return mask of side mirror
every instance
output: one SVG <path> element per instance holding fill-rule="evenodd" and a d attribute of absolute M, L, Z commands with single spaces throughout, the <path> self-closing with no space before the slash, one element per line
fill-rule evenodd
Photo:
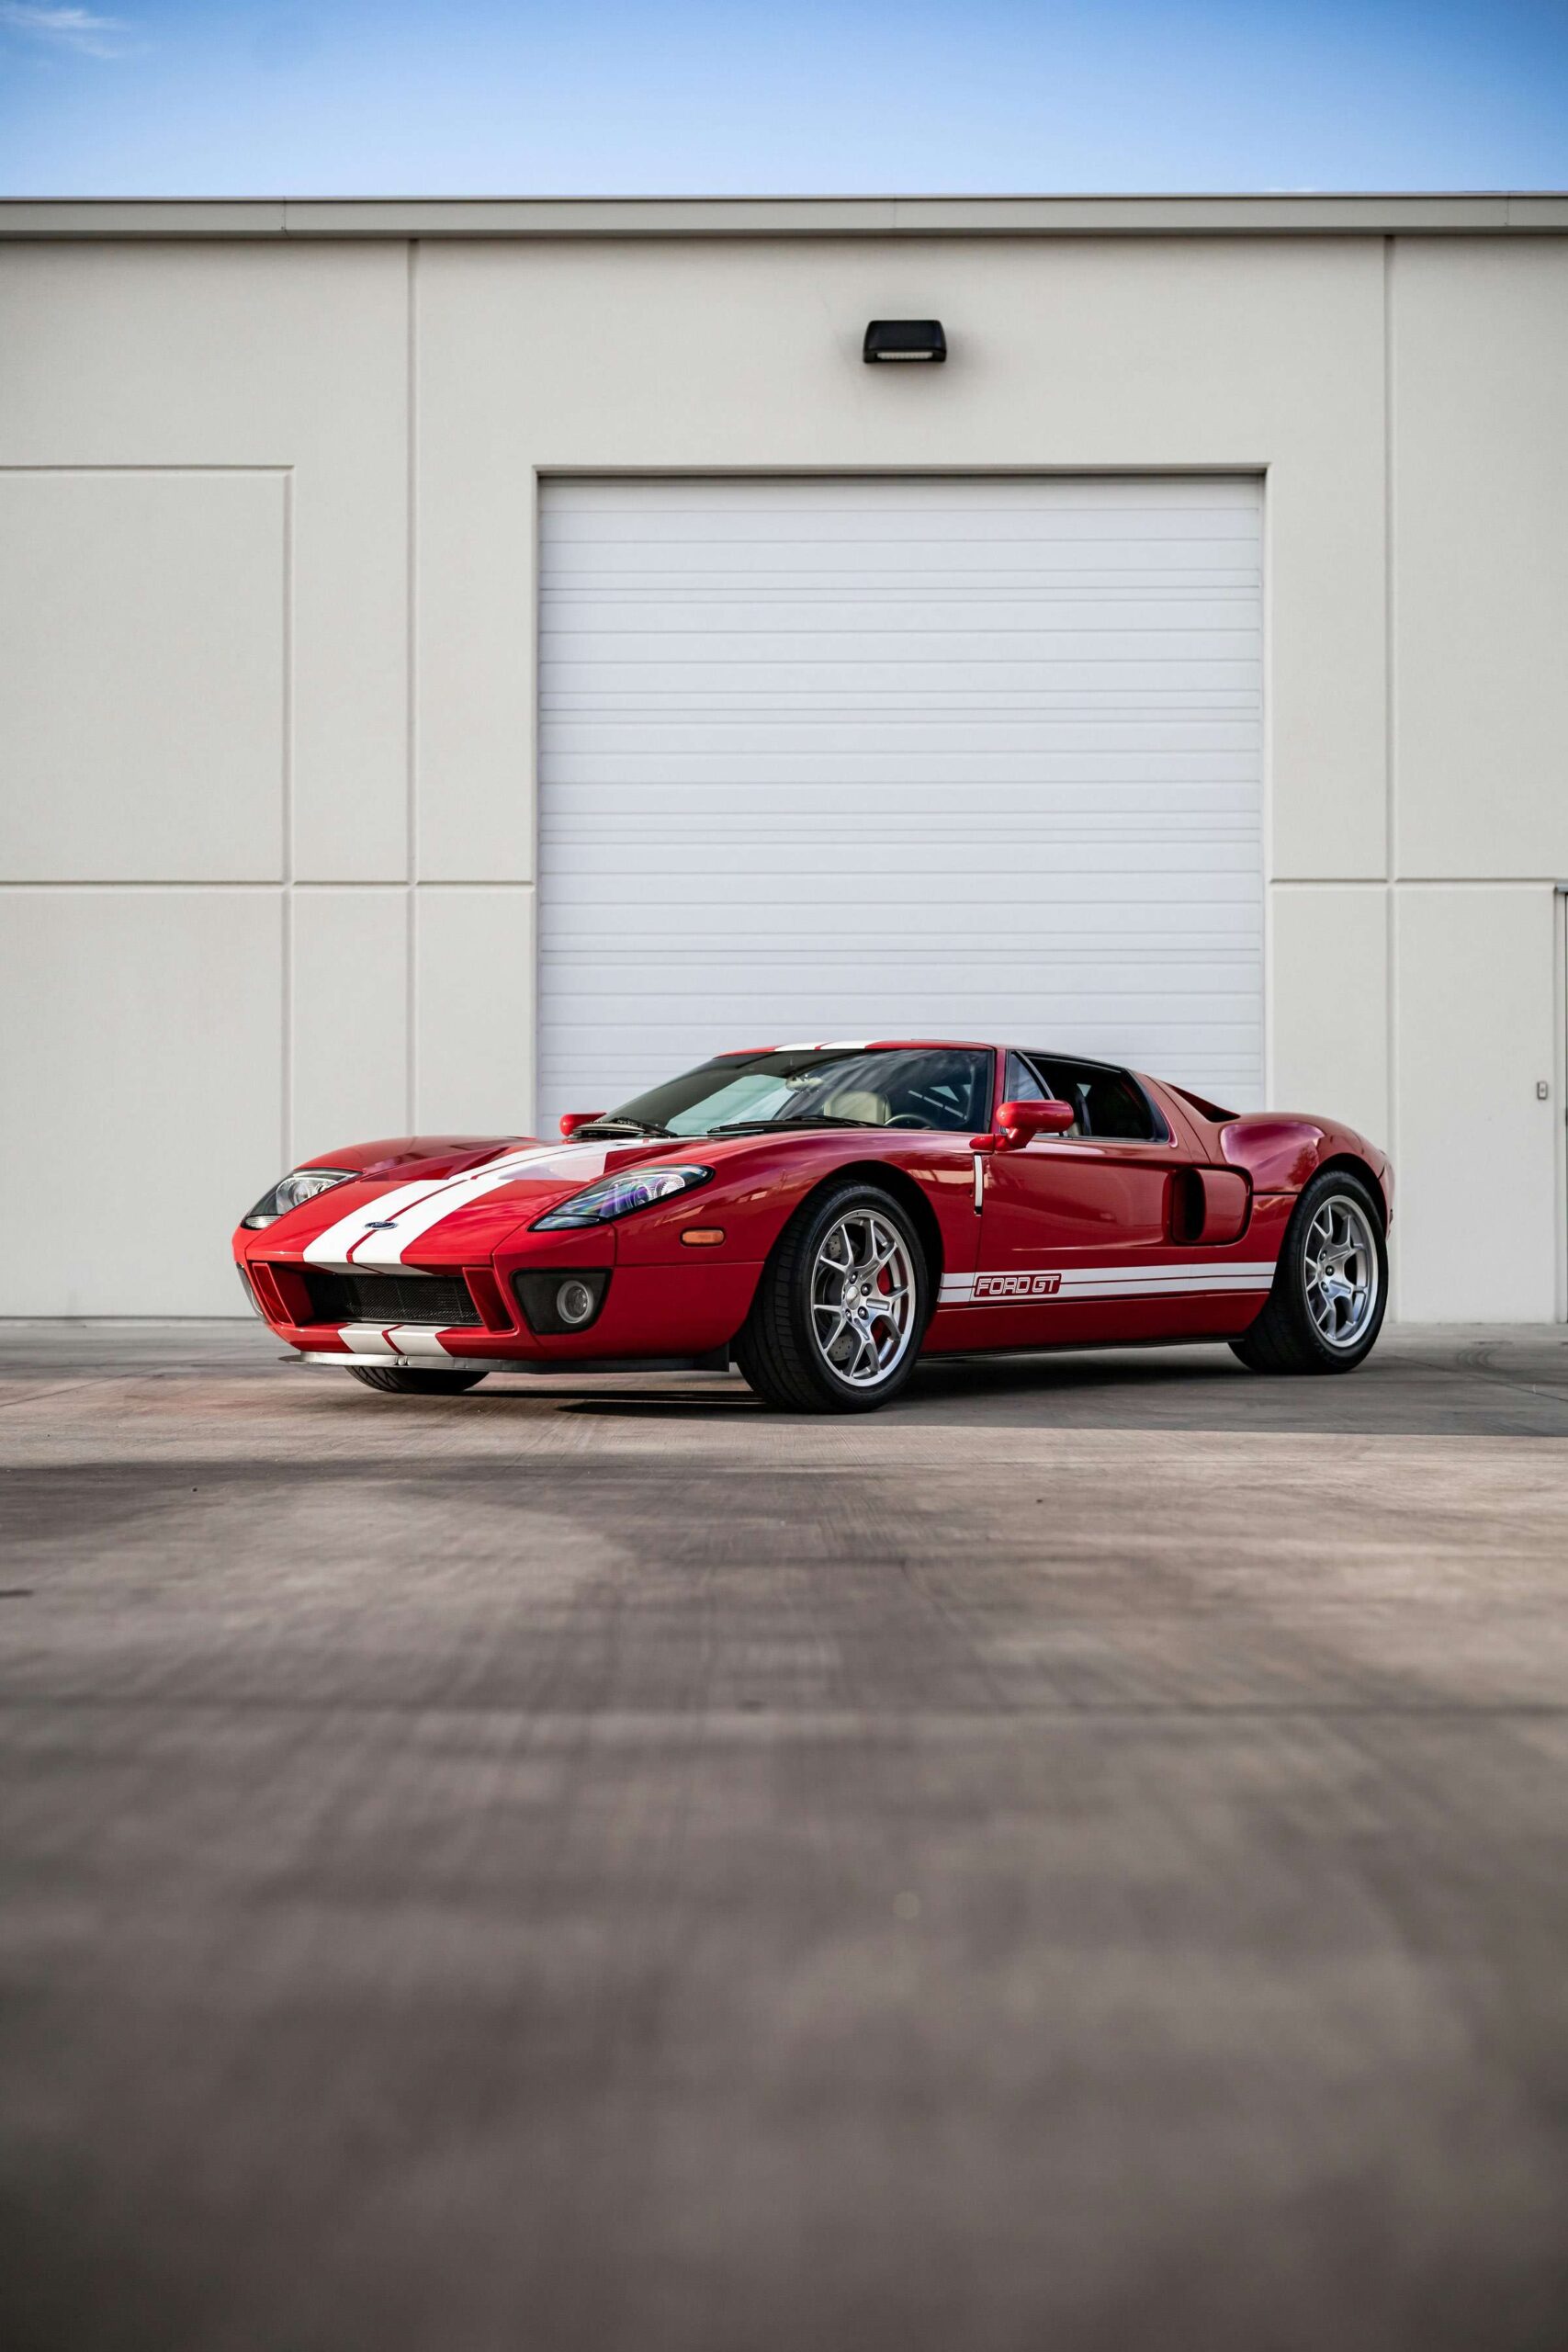
<path fill-rule="evenodd" d="M 601 1111 L 564 1113 L 559 1119 L 559 1132 L 563 1138 L 570 1139 L 579 1128 L 606 1115 Z"/>
<path fill-rule="evenodd" d="M 1073 1105 L 1059 1100 L 1003 1102 L 997 1117 L 1001 1149 L 1021 1148 L 1038 1135 L 1064 1135 L 1076 1125 L 1076 1113 Z"/>

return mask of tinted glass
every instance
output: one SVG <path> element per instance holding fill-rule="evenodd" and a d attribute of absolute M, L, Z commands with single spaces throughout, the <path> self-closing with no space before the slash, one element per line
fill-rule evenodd
<path fill-rule="evenodd" d="M 631 1100 L 606 1116 L 691 1136 L 709 1134 L 729 1125 L 839 1124 L 965 1132 L 983 1131 L 989 1124 L 992 1056 L 980 1048 L 889 1048 L 883 1049 L 822 1048 L 722 1057 Z"/>
<path fill-rule="evenodd" d="M 1032 1069 L 1017 1053 L 1010 1052 L 1006 1058 L 1003 1095 L 1004 1101 L 1029 1102 L 1046 1099 L 1045 1090 Z"/>
<path fill-rule="evenodd" d="M 1147 1141 L 1158 1139 L 1161 1133 L 1146 1097 L 1127 1072 L 1111 1068 L 1033 1054 L 1030 1057 L 1055 1095 L 1074 1104 L 1080 1134 L 1105 1138 Z"/>

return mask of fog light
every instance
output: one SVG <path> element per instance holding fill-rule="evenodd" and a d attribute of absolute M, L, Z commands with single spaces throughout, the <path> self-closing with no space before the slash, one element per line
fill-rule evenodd
<path fill-rule="evenodd" d="M 546 1336 L 582 1332 L 593 1324 L 603 1309 L 611 1277 L 609 1269 L 559 1267 L 548 1269 L 519 1270 L 513 1275 L 513 1287 L 529 1329 Z"/>
<path fill-rule="evenodd" d="M 593 1293 L 581 1278 L 572 1277 L 560 1284 L 556 1295 L 556 1311 L 562 1324 L 570 1328 L 581 1327 L 592 1317 L 596 1304 Z"/>

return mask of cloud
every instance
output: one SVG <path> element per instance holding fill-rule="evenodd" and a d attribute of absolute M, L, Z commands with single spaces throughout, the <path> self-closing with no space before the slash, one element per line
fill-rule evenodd
<path fill-rule="evenodd" d="M 9 32 L 46 45 L 68 48 L 94 57 L 107 58 L 121 54 L 118 37 L 130 28 L 122 19 L 95 14 L 85 6 L 33 5 L 30 0 L 0 0 L 0 32 Z"/>

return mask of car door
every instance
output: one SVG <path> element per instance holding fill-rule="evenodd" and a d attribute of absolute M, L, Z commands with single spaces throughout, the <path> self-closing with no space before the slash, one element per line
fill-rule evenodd
<path fill-rule="evenodd" d="M 1038 1062 L 1010 1053 L 1004 1070 L 1003 1100 L 1031 1100 L 1051 1095 L 1075 1101 L 1081 1130 L 1064 1136 L 1038 1136 L 1021 1148 L 994 1153 L 987 1159 L 983 1182 L 980 1241 L 965 1326 L 976 1346 L 1000 1346 L 1166 1336 L 1171 1329 L 1170 1301 L 1162 1273 L 1179 1254 L 1171 1238 L 1172 1179 L 1191 1156 L 1127 1074 L 1090 1065 L 1046 1065 L 1044 1085 Z M 1096 1125 L 1145 1127 L 1145 1133 L 1097 1134 Z"/>

